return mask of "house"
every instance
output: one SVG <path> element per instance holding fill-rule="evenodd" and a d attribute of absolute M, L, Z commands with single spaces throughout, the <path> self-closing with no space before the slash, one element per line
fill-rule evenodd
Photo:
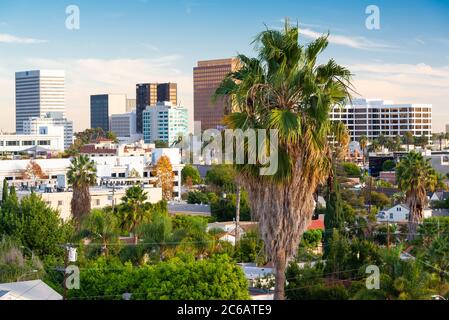
<path fill-rule="evenodd" d="M 10 283 L 6 283 L 0 284 L 0 300 L 62 300 L 62 296 L 42 281 L 40 280 L 34 280 L 30 281 L 26 281 Z"/>
<path fill-rule="evenodd" d="M 410 209 L 404 204 L 399 204 L 387 210 L 381 211 L 377 214 L 377 218 L 378 222 L 386 222 L 401 223 L 408 222 L 410 211 Z M 432 210 L 430 209 L 425 209 L 423 213 L 424 214 L 424 218 L 428 218 L 432 216 Z"/>
<path fill-rule="evenodd" d="M 431 194 L 430 195 L 430 201 L 444 201 L 449 198 L 449 192 L 441 191 L 437 191 Z"/>
<path fill-rule="evenodd" d="M 219 240 L 227 241 L 235 245 L 235 233 L 236 221 L 231 221 L 229 222 L 221 222 L 209 223 L 207 227 L 207 231 L 215 229 L 221 230 L 223 232 L 220 236 Z M 240 237 L 250 230 L 253 230 L 257 228 L 257 222 L 241 221 L 243 222 L 239 222 L 239 231 Z"/>

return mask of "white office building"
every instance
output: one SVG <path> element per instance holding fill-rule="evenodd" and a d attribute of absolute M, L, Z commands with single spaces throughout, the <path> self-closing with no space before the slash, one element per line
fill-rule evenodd
<path fill-rule="evenodd" d="M 54 127 L 63 128 L 64 148 L 66 150 L 70 147 L 73 142 L 74 131 L 73 130 L 73 122 L 61 117 L 60 118 L 61 114 L 55 114 L 49 113 L 44 116 L 40 117 L 32 117 L 27 120 L 23 122 L 23 133 L 32 135 L 43 134 L 48 134 L 55 131 Z"/>
<path fill-rule="evenodd" d="M 0 134 L 0 155 L 15 155 L 23 153 L 35 154 L 44 154 L 62 152 L 64 151 L 63 127 L 55 127 L 51 133 L 41 134 Z"/>
<path fill-rule="evenodd" d="M 40 117 L 50 112 L 60 112 L 65 119 L 65 72 L 62 70 L 36 70 L 31 71 L 16 72 L 15 76 L 16 94 L 16 133 L 23 134 L 23 122 L 27 120 L 31 117 Z"/>
<path fill-rule="evenodd" d="M 110 130 L 116 134 L 118 138 L 129 138 L 136 135 L 136 111 L 131 112 L 111 115 L 110 122 Z"/>
<path fill-rule="evenodd" d="M 172 106 L 171 102 L 162 102 L 157 104 L 154 106 L 148 106 L 143 112 L 143 129 L 144 141 L 147 143 L 152 143 L 156 141 L 162 141 L 166 142 L 170 145 L 177 141 L 179 136 L 183 136 L 188 134 L 188 109 L 183 107 L 176 106 Z"/>
<path fill-rule="evenodd" d="M 415 136 L 427 136 L 430 140 L 432 136 L 432 105 L 428 104 L 395 104 L 391 101 L 387 101 L 376 99 L 354 99 L 352 105 L 347 105 L 343 107 L 335 107 L 331 114 L 331 119 L 337 121 L 341 121 L 347 125 L 350 134 L 351 140 L 358 140 L 361 136 L 365 136 L 370 139 L 374 139 L 381 135 L 388 137 L 403 136 L 406 132 L 410 132 Z"/>

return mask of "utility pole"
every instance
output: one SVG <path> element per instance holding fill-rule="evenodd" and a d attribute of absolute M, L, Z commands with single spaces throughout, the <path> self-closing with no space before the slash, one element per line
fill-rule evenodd
<path fill-rule="evenodd" d="M 115 192 L 115 184 L 113 181 L 112 194 L 112 213 L 114 213 L 115 199 L 114 200 Z"/>
<path fill-rule="evenodd" d="M 64 289 L 63 294 L 63 300 L 67 300 L 67 271 L 68 263 L 69 247 L 67 244 L 64 248 L 65 252 L 64 257 L 64 268 L 63 273 L 64 271 L 63 284 Z"/>
<path fill-rule="evenodd" d="M 389 253 L 390 250 L 390 233 L 389 220 L 389 216 L 387 216 L 387 249 Z"/>
<path fill-rule="evenodd" d="M 240 236 L 239 228 L 240 214 L 240 206 L 241 192 L 241 188 L 240 184 L 237 184 L 236 203 L 236 217 L 235 236 L 235 243 L 236 245 L 239 240 Z"/>

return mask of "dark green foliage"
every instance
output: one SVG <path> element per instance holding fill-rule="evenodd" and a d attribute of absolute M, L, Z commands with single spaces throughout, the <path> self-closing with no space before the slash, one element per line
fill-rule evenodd
<path fill-rule="evenodd" d="M 289 279 L 286 288 L 286 295 L 288 299 L 293 300 L 346 300 L 350 298 L 350 292 L 343 286 L 341 281 L 330 281 L 327 284 L 323 266 L 319 264 L 314 267 L 309 267 L 301 268 L 295 263 L 291 263 L 287 269 L 286 276 Z"/>
<path fill-rule="evenodd" d="M 188 164 L 183 167 L 181 174 L 182 178 L 182 182 L 183 186 L 186 182 L 188 177 L 190 180 L 193 185 L 197 185 L 202 183 L 202 180 L 199 172 L 197 168 L 191 165 Z"/>
<path fill-rule="evenodd" d="M 236 211 L 236 194 L 228 194 L 225 198 L 217 199 L 213 202 L 211 202 L 211 214 L 215 217 L 217 221 L 231 221 L 235 219 Z M 245 192 L 241 192 L 240 207 L 240 221 L 251 221 L 250 209 L 248 199 L 248 194 Z"/>
<path fill-rule="evenodd" d="M 359 167 L 356 164 L 348 162 L 345 162 L 341 164 L 341 167 L 345 176 L 347 177 L 354 178 L 359 178 L 361 175 L 361 171 Z M 341 173 L 341 170 L 339 170 L 339 173 Z"/>
<path fill-rule="evenodd" d="M 265 257 L 264 255 L 263 242 L 259 235 L 258 231 L 254 230 L 255 231 L 249 231 L 244 234 L 239 241 L 235 251 L 234 255 L 238 262 L 250 262 L 254 263 L 258 262 L 263 264 Z"/>
<path fill-rule="evenodd" d="M 324 223 L 326 232 L 324 235 L 324 256 L 326 257 L 329 253 L 330 244 L 330 240 L 332 237 L 331 231 L 335 229 L 340 230 L 344 225 L 344 214 L 342 206 L 342 201 L 340 193 L 340 188 L 337 179 L 333 179 L 328 187 L 329 188 L 327 197 L 326 206 L 326 213 L 324 219 Z"/>
<path fill-rule="evenodd" d="M 318 247 L 321 243 L 323 238 L 323 231 L 319 229 L 314 229 L 316 230 L 309 230 L 305 232 L 304 232 L 301 244 L 309 248 L 314 248 Z"/>
<path fill-rule="evenodd" d="M 188 193 L 187 198 L 187 203 L 192 204 L 205 204 L 209 203 L 209 199 L 207 194 L 199 191 L 192 191 Z"/>
<path fill-rule="evenodd" d="M 133 293 L 130 299 L 159 300 L 196 300 L 219 299 L 225 300 L 248 299 L 247 282 L 242 270 L 225 256 L 217 256 L 206 260 L 196 261 L 192 258 L 182 259 L 176 258 L 150 266 L 134 267 L 129 263 L 123 264 L 116 259 L 109 259 L 99 258 L 98 260 L 89 262 L 86 266 L 81 267 L 81 290 L 69 290 L 70 298 L 82 298 L 114 300 L 120 300 L 125 292 Z"/>
<path fill-rule="evenodd" d="M 375 206 L 378 208 L 382 209 L 387 208 L 390 206 L 391 206 L 391 198 L 389 197 L 385 194 L 380 192 L 372 191 L 371 192 L 371 205 Z"/>
<path fill-rule="evenodd" d="M 160 140 L 156 140 L 155 142 L 154 140 L 155 147 L 158 148 L 168 148 L 169 146 L 167 142 Z"/>
<path fill-rule="evenodd" d="M 219 188 L 225 192 L 235 192 L 236 188 L 235 179 L 235 171 L 231 165 L 213 165 L 211 169 L 207 173 L 205 179 L 206 184 L 209 184 Z"/>
<path fill-rule="evenodd" d="M 60 245 L 66 243 L 70 238 L 74 231 L 72 224 L 62 222 L 59 216 L 59 212 L 51 208 L 42 200 L 40 196 L 34 193 L 23 198 L 19 204 L 14 188 L 11 188 L 10 194 L 7 200 L 2 206 L 0 213 L 0 232 L 13 238 L 20 242 L 20 244 L 31 250 L 37 255 L 41 256 L 54 255 L 61 255 L 62 249 Z"/>
<path fill-rule="evenodd" d="M 3 180 L 2 195 L 2 203 L 6 202 L 6 201 L 8 197 L 8 190 L 9 188 L 8 183 L 6 179 Z"/>
<path fill-rule="evenodd" d="M 387 160 L 383 162 L 382 167 L 382 171 L 393 171 L 395 169 L 396 165 L 395 161 L 393 160 Z"/>

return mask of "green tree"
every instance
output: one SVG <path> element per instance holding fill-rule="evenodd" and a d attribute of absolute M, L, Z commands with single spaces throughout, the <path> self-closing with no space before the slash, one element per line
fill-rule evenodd
<path fill-rule="evenodd" d="M 52 255 L 55 256 L 61 255 L 62 251 L 61 245 L 67 243 L 73 234 L 73 229 L 70 222 L 64 223 L 59 216 L 59 212 L 53 209 L 46 204 L 39 195 L 34 193 L 21 199 L 20 210 L 23 216 L 22 223 L 22 234 L 21 241 L 23 245 L 33 251 L 40 256 Z"/>
<path fill-rule="evenodd" d="M 3 181 L 2 194 L 2 203 L 6 202 L 6 201 L 8 197 L 8 190 L 9 188 L 8 183 L 6 179 L 6 177 Z"/>
<path fill-rule="evenodd" d="M 368 142 L 368 138 L 364 135 L 359 138 L 359 142 L 362 153 L 363 161 L 363 165 L 365 165 L 365 160 L 366 150 L 369 140 Z"/>
<path fill-rule="evenodd" d="M 112 213 L 99 209 L 93 209 L 90 213 L 82 218 L 80 228 L 79 237 L 88 238 L 95 243 L 100 242 L 101 244 L 101 252 L 107 256 L 109 252 L 108 246 L 112 243 L 118 243 L 118 237 L 120 233 L 116 216 Z"/>
<path fill-rule="evenodd" d="M 345 104 L 349 95 L 351 73 L 332 59 L 325 64 L 317 65 L 318 57 L 328 45 L 328 35 L 320 37 L 305 47 L 299 44 L 299 29 L 286 22 L 284 30 L 267 30 L 260 33 L 256 40 L 258 47 L 258 58 L 250 58 L 240 54 L 241 69 L 227 76 L 216 91 L 217 95 L 226 95 L 235 107 L 233 112 L 225 117 L 225 123 L 229 128 L 236 129 L 258 128 L 277 129 L 279 133 L 278 156 L 278 169 L 271 175 L 260 175 L 261 164 L 248 164 L 236 166 L 242 181 L 242 186 L 248 192 L 253 213 L 260 224 L 262 237 L 265 241 L 267 252 L 274 263 L 276 271 L 275 299 L 284 299 L 285 273 L 287 261 L 295 254 L 302 235 L 314 211 L 313 195 L 318 185 L 328 176 L 331 166 L 329 136 L 333 134 L 330 112 L 338 104 Z"/>
<path fill-rule="evenodd" d="M 8 235 L 16 239 L 20 239 L 22 235 L 23 217 L 20 207 L 19 201 L 14 186 L 10 186 L 9 194 L 6 199 L 2 204 L 0 212 L 0 234 Z"/>
<path fill-rule="evenodd" d="M 415 138 L 412 132 L 408 131 L 404 134 L 403 139 L 403 143 L 407 145 L 407 150 L 409 153 L 410 149 L 410 145 L 413 145 L 415 142 Z"/>
<path fill-rule="evenodd" d="M 236 214 L 236 209 L 237 199 L 236 194 L 228 194 L 225 198 L 221 198 L 211 202 L 211 215 L 219 221 L 231 221 L 235 218 Z M 240 221 L 250 221 L 251 219 L 250 208 L 248 196 L 248 192 L 241 192 L 240 201 Z"/>
<path fill-rule="evenodd" d="M 205 204 L 209 203 L 209 199 L 206 193 L 201 192 L 197 191 L 192 191 L 187 194 L 187 203 L 192 204 L 201 204 L 201 203 Z"/>
<path fill-rule="evenodd" d="M 423 211 L 427 203 L 427 191 L 433 191 L 438 182 L 438 177 L 435 171 L 432 167 L 429 159 L 425 159 L 420 153 L 414 152 L 410 152 L 398 163 L 396 171 L 396 177 L 399 189 L 406 193 L 406 200 L 407 204 L 410 209 L 409 222 L 409 232 L 408 239 L 413 240 L 416 235 L 417 226 L 423 219 Z"/>
<path fill-rule="evenodd" d="M 395 161 L 393 160 L 387 160 L 383 162 L 382 167 L 382 171 L 393 171 L 395 169 L 396 165 Z"/>
<path fill-rule="evenodd" d="M 333 235 L 331 232 L 335 229 L 340 230 L 344 225 L 344 220 L 342 202 L 339 186 L 337 179 L 333 178 L 332 181 L 328 181 L 328 188 L 326 206 L 326 210 L 324 218 L 324 223 L 326 232 L 324 235 L 324 256 L 326 257 L 329 253 L 330 249 L 330 245 Z"/>
<path fill-rule="evenodd" d="M 191 165 L 188 164 L 184 166 L 181 173 L 182 179 L 182 183 L 185 184 L 188 177 L 190 177 L 190 181 L 195 185 L 201 184 L 202 180 L 199 172 L 197 168 Z"/>
<path fill-rule="evenodd" d="M 230 300 L 249 299 L 247 284 L 243 271 L 225 256 L 216 256 L 211 259 L 196 261 L 192 258 L 176 258 L 153 265 L 147 265 L 139 267 L 134 267 L 129 263 L 122 264 L 118 259 L 106 259 L 102 257 L 94 261 L 88 261 L 80 275 L 80 285 L 83 290 L 69 290 L 69 298 L 87 298 L 99 300 L 105 299 L 110 300 L 122 300 L 124 293 L 131 293 L 131 299 L 140 300 Z"/>
<path fill-rule="evenodd" d="M 82 155 L 76 157 L 71 160 L 71 165 L 67 173 L 68 183 L 73 187 L 73 193 L 71 203 L 71 209 L 72 215 L 76 222 L 79 223 L 84 215 L 88 214 L 91 209 L 91 205 L 90 186 L 96 184 L 96 168 L 93 162 L 89 158 L 88 156 Z"/>
<path fill-rule="evenodd" d="M 148 217 L 148 212 L 145 208 L 144 204 L 147 199 L 147 193 L 139 186 L 132 186 L 126 190 L 126 194 L 122 199 L 122 204 L 120 205 L 119 214 L 121 221 L 121 229 L 130 232 L 134 232 L 137 226 L 143 222 L 151 217 Z"/>
<path fill-rule="evenodd" d="M 217 187 L 226 192 L 234 192 L 236 188 L 235 179 L 235 171 L 232 166 L 228 165 L 213 165 L 210 170 L 206 173 L 205 180 L 206 184 L 210 184 Z"/>
<path fill-rule="evenodd" d="M 385 194 L 380 192 L 372 191 L 371 192 L 371 204 L 375 206 L 380 209 L 383 209 L 391 205 L 391 199 Z"/>
<path fill-rule="evenodd" d="M 348 162 L 346 162 L 341 164 L 342 168 L 344 172 L 347 177 L 358 178 L 361 176 L 361 171 L 359 167 L 356 164 Z"/>

